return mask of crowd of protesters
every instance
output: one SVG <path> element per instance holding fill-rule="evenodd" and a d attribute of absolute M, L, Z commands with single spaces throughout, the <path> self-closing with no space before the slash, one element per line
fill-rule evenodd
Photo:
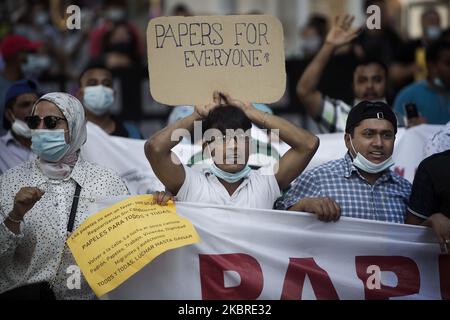
<path fill-rule="evenodd" d="M 438 11 L 428 6 L 421 16 L 422 35 L 420 39 L 402 39 L 384 17 L 382 29 L 361 29 L 353 25 L 354 16 L 338 15 L 331 23 L 319 15 L 313 16 L 302 30 L 302 58 L 307 62 L 295 82 L 299 113 L 303 111 L 317 123 L 321 133 L 341 132 L 347 149 L 342 157 L 303 173 L 320 144 L 316 135 L 282 118 L 267 107 L 236 99 L 217 88 L 209 104 L 179 107 L 183 114 L 171 117 L 169 125 L 146 138 L 145 154 L 154 172 L 167 189 L 155 194 L 161 205 L 170 199 L 234 206 L 309 212 L 324 221 L 336 221 L 342 216 L 387 222 L 416 224 L 432 227 L 444 251 L 450 248 L 450 135 L 450 31 L 444 27 Z M 62 31 L 53 23 L 46 1 L 28 1 L 10 24 L 10 31 L 1 38 L 0 103 L 3 125 L 0 141 L 0 292 L 10 297 L 22 297 L 36 293 L 47 298 L 89 299 L 94 297 L 87 284 L 73 296 L 63 287 L 64 266 L 75 262 L 64 244 L 68 234 L 87 217 L 87 202 L 94 197 L 127 195 L 127 187 L 116 173 L 84 161 L 79 151 L 87 139 L 86 122 L 91 121 L 110 135 L 139 139 L 144 138 L 137 125 L 114 114 L 112 108 L 117 96 L 114 79 L 131 73 L 141 79 L 144 61 L 144 43 L 141 31 L 128 15 L 125 1 L 110 1 L 99 7 L 86 5 L 87 25 L 80 31 Z M 413 184 L 391 171 L 395 138 L 399 127 L 409 128 L 421 124 L 448 124 L 432 138 L 427 148 L 429 157 L 419 165 Z M 264 129 L 279 130 L 279 137 L 291 147 L 267 175 L 248 165 L 251 137 L 249 131 L 253 125 Z M 177 129 L 192 130 L 197 120 L 203 123 L 202 150 L 211 160 L 205 170 L 196 170 L 174 159 L 171 149 L 180 142 L 170 139 Z M 76 81 L 77 86 L 64 92 L 43 92 L 39 85 L 40 79 L 62 76 Z M 375 3 L 385 12 L 385 0 L 364 1 L 364 9 Z M 190 15 L 189 11 L 181 6 L 175 9 L 181 15 Z M 121 106 L 126 111 L 132 108 L 132 103 Z M 39 217 L 43 213 L 48 216 L 44 221 Z M 347 84 L 337 72 L 348 78 Z M 344 85 L 346 90 L 334 90 Z"/>

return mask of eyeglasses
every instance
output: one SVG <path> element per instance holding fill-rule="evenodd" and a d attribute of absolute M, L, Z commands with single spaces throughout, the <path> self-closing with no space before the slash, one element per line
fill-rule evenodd
<path fill-rule="evenodd" d="M 55 116 L 48 116 L 42 117 L 35 115 L 33 116 L 29 116 L 25 118 L 29 128 L 32 129 L 37 129 L 41 122 L 41 120 L 44 120 L 44 123 L 47 129 L 55 129 L 59 121 L 67 121 L 66 119 L 61 117 Z"/>

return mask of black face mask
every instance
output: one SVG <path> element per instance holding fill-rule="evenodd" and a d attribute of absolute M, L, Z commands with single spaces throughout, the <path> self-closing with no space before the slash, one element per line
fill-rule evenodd
<path fill-rule="evenodd" d="M 135 48 L 135 47 L 132 42 L 120 42 L 122 43 L 111 44 L 108 48 L 108 52 L 115 52 L 127 55 L 131 57 L 133 57 L 134 56 L 136 51 Z"/>

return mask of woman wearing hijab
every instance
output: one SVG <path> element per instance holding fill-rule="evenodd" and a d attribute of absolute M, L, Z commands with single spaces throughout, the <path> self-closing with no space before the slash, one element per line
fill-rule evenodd
<path fill-rule="evenodd" d="M 34 104 L 31 116 L 26 119 L 32 131 L 32 150 L 38 155 L 37 159 L 25 163 L 0 176 L 0 292 L 8 298 L 49 298 L 66 299 L 91 299 L 96 297 L 81 274 L 80 286 L 70 278 L 76 265 L 74 258 L 65 243 L 71 231 L 76 229 L 89 215 L 88 208 L 89 203 L 103 197 L 126 195 L 128 191 L 122 180 L 114 172 L 87 162 L 80 157 L 80 148 L 85 143 L 87 136 L 85 115 L 82 105 L 75 97 L 64 93 L 50 93 L 42 97 Z"/>

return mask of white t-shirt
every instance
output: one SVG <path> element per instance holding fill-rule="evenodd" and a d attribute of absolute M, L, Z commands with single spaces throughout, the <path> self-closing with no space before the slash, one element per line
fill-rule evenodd
<path fill-rule="evenodd" d="M 185 174 L 185 178 L 184 182 L 176 196 L 178 201 L 190 202 L 207 203 L 218 205 L 265 209 L 272 209 L 274 204 L 275 200 L 281 196 L 281 192 L 274 174 L 266 175 L 261 174 L 261 170 L 252 170 L 250 173 L 231 196 L 215 175 L 208 170 L 198 171 L 188 167 L 184 166 Z"/>

